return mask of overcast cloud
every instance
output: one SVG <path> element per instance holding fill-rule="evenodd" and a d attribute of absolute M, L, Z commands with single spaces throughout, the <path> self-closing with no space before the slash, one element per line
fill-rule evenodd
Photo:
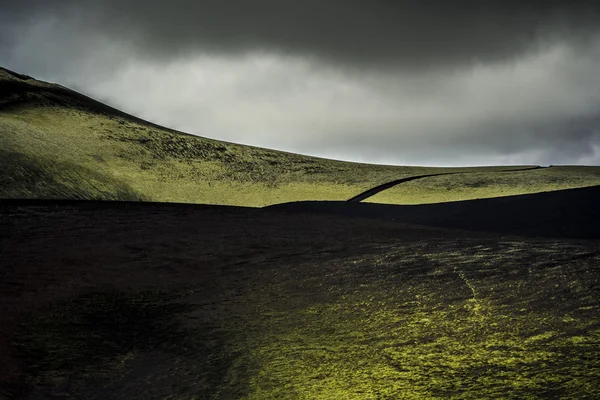
<path fill-rule="evenodd" d="M 600 7 L 593 2 L 513 1 L 246 1 L 69 1 L 14 0 L 0 2 L 0 65 L 46 80 L 62 83 L 141 117 L 177 129 L 207 137 L 341 159 L 385 163 L 436 165 L 532 163 L 550 164 L 569 163 L 600 164 Z"/>

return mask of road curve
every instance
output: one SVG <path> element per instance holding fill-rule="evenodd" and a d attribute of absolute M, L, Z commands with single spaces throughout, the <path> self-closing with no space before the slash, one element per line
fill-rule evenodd
<path fill-rule="evenodd" d="M 458 172 L 453 172 L 430 174 L 413 176 L 400 179 L 385 183 L 370 189 L 347 200 L 347 202 L 360 202 L 380 192 L 402 183 L 429 177 L 445 175 L 468 174 L 473 173 L 484 172 L 486 171 L 462 171 Z M 535 166 L 521 169 L 515 169 L 495 171 L 489 171 L 495 173 L 519 172 L 544 168 L 550 168 L 548 167 Z"/>

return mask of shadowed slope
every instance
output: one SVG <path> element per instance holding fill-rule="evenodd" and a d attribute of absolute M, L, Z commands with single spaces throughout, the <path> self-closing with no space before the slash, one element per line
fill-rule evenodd
<path fill-rule="evenodd" d="M 367 203 L 345 202 L 299 202 L 276 205 L 268 208 L 288 212 L 325 213 L 350 216 L 392 220 L 408 223 L 447 228 L 507 233 L 528 236 L 555 237 L 600 238 L 600 186 L 533 194 L 466 201 L 404 206 Z"/>

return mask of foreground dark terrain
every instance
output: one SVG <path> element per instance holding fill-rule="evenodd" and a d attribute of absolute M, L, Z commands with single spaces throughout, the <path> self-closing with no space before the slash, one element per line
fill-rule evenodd
<path fill-rule="evenodd" d="M 265 209 L 144 203 L 8 201 L 0 203 L 0 389 L 0 397 L 23 399 L 166 399 L 289 398 L 296 399 L 549 398 L 600 399 L 600 244 L 598 240 L 598 189 L 504 199 L 505 205 L 480 201 L 447 204 L 434 211 L 434 205 L 375 209 L 375 204 L 331 203 L 314 208 L 296 204 Z M 570 201 L 576 211 L 567 211 Z"/>

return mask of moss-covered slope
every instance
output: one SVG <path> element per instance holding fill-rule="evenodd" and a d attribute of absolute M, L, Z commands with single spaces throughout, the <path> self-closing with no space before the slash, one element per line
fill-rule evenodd
<path fill-rule="evenodd" d="M 408 176 L 459 171 L 496 171 L 508 167 L 466 168 L 436 168 L 378 165 L 343 162 L 229 143 L 170 130 L 129 115 L 61 86 L 44 82 L 0 68 L 0 198 L 102 199 L 107 200 L 138 200 L 256 206 L 303 200 L 345 200 L 378 185 Z M 371 200 L 379 202 L 400 203 L 444 200 L 447 191 L 435 186 L 421 186 L 422 181 L 415 181 L 408 197 L 405 192 L 389 190 Z M 574 180 L 563 179 L 558 182 L 536 181 L 536 174 L 523 172 L 534 185 L 524 189 L 529 183 L 517 177 L 511 192 L 536 191 L 600 184 L 597 173 Z M 479 197 L 478 188 L 470 186 L 456 191 L 454 197 Z"/>

